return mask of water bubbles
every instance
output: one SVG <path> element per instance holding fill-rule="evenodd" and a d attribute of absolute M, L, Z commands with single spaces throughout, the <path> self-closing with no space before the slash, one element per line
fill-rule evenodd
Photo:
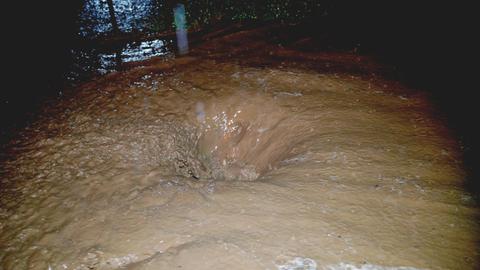
<path fill-rule="evenodd" d="M 377 265 L 369 264 L 363 264 L 359 266 L 353 264 L 345 263 L 341 263 L 334 265 L 330 265 L 325 268 L 327 270 L 420 270 L 420 269 L 412 267 L 389 267 Z"/>
<path fill-rule="evenodd" d="M 301 257 L 296 257 L 292 259 L 283 264 L 279 265 L 278 264 L 276 265 L 278 270 L 316 270 L 317 268 L 317 264 L 313 259 Z"/>

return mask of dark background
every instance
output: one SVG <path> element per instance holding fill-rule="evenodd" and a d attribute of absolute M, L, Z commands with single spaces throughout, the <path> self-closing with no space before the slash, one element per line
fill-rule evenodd
<path fill-rule="evenodd" d="M 478 32 L 474 19 L 474 6 L 460 1 L 331 1 L 318 1 L 323 5 L 301 20 L 312 26 L 310 33 L 315 36 L 321 36 L 327 33 L 342 46 L 359 46 L 360 51 L 375 55 L 381 61 L 396 66 L 403 81 L 410 86 L 428 91 L 438 108 L 438 117 L 445 118 L 455 135 L 464 145 L 465 159 L 469 172 L 468 189 L 478 194 L 480 187 L 477 180 L 479 175 L 477 118 L 479 114 L 476 95 L 477 87 L 476 77 L 477 69 L 477 45 L 474 41 Z M 65 86 L 63 79 L 66 67 L 70 64 L 69 51 L 78 41 L 78 30 L 77 17 L 83 2 L 79 0 L 55 1 L 9 1 L 3 9 L 2 24 L 4 31 L 3 35 L 4 57 L 2 73 L 6 82 L 2 86 L 0 97 L 0 119 L 2 143 L 13 136 L 15 128 L 20 128 L 34 116 L 41 101 L 57 95 Z"/>
<path fill-rule="evenodd" d="M 61 1 L 55 0 L 53 1 L 8 1 L 3 9 L 2 24 L 4 31 L 2 41 L 3 55 L 6 60 L 2 73 L 5 80 L 0 93 L 0 106 L 1 142 L 5 142 L 14 135 L 14 130 L 22 127 L 34 116 L 38 109 L 41 101 L 56 95 L 63 86 L 63 76 L 69 60 L 69 50 L 76 41 L 77 26 L 76 21 L 78 11 L 82 5 L 82 1 L 78 0 Z"/>

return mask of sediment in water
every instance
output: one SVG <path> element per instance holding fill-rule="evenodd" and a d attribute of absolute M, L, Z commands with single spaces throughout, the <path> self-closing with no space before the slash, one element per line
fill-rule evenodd
<path fill-rule="evenodd" d="M 135 69 L 110 75 L 82 86 L 46 110 L 35 124 L 12 144 L 12 158 L 3 163 L 0 222 L 0 266 L 5 269 L 210 269 L 276 269 L 301 266 L 322 269 L 368 268 L 375 269 L 403 269 L 397 266 L 410 266 L 419 269 L 475 269 L 477 264 L 478 224 L 474 221 L 479 212 L 461 186 L 464 176 L 458 146 L 440 121 L 432 117 L 430 105 L 424 95 L 402 90 L 393 84 L 349 74 L 319 73 L 317 66 L 331 60 L 337 66 L 358 57 L 348 53 L 343 56 L 297 52 L 262 43 L 258 30 L 251 41 L 255 48 L 266 48 L 273 56 L 251 49 L 253 55 L 239 59 L 221 58 L 199 53 L 220 45 L 218 52 L 248 37 L 248 31 L 229 35 L 221 43 L 212 41 L 192 52 L 197 56 L 163 62 L 156 60 Z M 282 57 L 304 57 L 296 63 L 285 64 Z M 360 67 L 346 71 L 372 68 L 355 61 Z M 251 48 L 237 47 L 229 52 L 242 51 Z"/>

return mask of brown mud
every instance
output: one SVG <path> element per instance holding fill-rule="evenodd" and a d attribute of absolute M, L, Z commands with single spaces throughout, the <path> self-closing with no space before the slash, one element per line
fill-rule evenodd
<path fill-rule="evenodd" d="M 266 27 L 212 38 L 194 48 L 188 57 L 169 59 L 157 58 L 137 63 L 129 70 L 110 74 L 82 85 L 44 109 L 39 119 L 10 144 L 11 158 L 2 163 L 0 210 L 0 269 L 314 269 L 475 269 L 478 265 L 478 208 L 462 187 L 465 178 L 460 147 L 442 122 L 434 117 L 432 105 L 424 93 L 412 90 L 382 76 L 390 71 L 368 57 L 351 52 L 313 51 L 308 38 L 290 42 L 288 46 L 280 46 L 270 38 L 278 28 Z"/>

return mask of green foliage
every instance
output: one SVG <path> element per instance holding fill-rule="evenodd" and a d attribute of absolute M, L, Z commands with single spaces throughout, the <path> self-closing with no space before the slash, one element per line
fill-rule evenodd
<path fill-rule="evenodd" d="M 187 27 L 192 30 L 198 29 L 203 27 L 221 22 L 256 21 L 271 21 L 296 22 L 313 15 L 317 9 L 323 5 L 327 1 L 315 0 L 307 0 L 303 1 L 293 0 L 245 0 L 241 1 L 235 0 L 188 0 L 183 2 L 185 6 L 187 22 Z M 167 5 L 168 1 L 162 1 L 158 0 L 156 8 L 149 21 L 148 29 L 153 32 L 173 30 L 172 22 L 170 22 L 171 16 L 166 15 L 166 11 L 170 6 Z"/>

